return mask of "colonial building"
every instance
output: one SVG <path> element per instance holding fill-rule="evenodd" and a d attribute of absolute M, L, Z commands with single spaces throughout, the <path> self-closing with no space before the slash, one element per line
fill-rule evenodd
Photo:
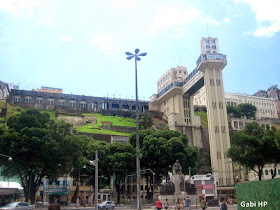
<path fill-rule="evenodd" d="M 22 90 L 18 90 L 12 89 L 10 93 L 10 97 L 9 102 L 27 108 L 33 108 L 41 110 L 56 110 L 72 112 L 89 113 L 97 112 L 106 115 L 112 115 L 128 117 L 134 117 L 136 112 L 136 107 L 135 100 L 112 98 L 98 97 L 79 95 L 47 92 L 43 92 Z M 143 112 L 148 111 L 148 101 L 139 101 L 139 107 L 140 113 Z"/>

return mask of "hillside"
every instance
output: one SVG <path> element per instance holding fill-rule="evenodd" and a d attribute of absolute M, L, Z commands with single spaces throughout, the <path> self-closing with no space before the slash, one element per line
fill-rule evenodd
<path fill-rule="evenodd" d="M 196 116 L 200 116 L 201 124 L 201 125 L 203 128 L 207 128 L 208 127 L 208 123 L 207 114 L 206 112 L 196 112 L 194 113 Z"/>
<path fill-rule="evenodd" d="M 128 131 L 130 127 L 134 128 L 136 127 L 135 120 L 130 118 L 126 118 L 113 116 L 103 116 L 100 114 L 95 114 L 85 113 L 79 116 L 72 116 L 65 114 L 59 114 L 57 118 L 55 115 L 55 111 L 43 111 L 41 112 L 46 112 L 50 115 L 50 119 L 51 119 L 57 122 L 59 120 L 63 120 L 70 123 L 74 125 L 74 129 L 78 132 L 89 133 L 101 134 L 116 135 L 129 136 L 131 132 L 122 132 L 114 131 L 102 128 L 103 125 L 121 126 L 128 127 Z M 12 116 L 17 114 L 24 110 L 25 109 L 20 107 L 8 104 L 7 105 L 7 119 Z M 0 116 L 0 125 L 4 125 L 5 118 L 4 116 Z M 0 101 L 0 110 L 6 106 L 5 101 Z"/>

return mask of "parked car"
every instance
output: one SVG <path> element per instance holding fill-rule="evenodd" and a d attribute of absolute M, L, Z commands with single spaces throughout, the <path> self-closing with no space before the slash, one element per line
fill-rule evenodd
<path fill-rule="evenodd" d="M 25 202 L 10 202 L 12 203 L 8 203 L 7 205 L 0 207 L 0 210 L 20 210 L 18 209 L 23 210 L 34 210 L 34 205 L 30 205 L 29 203 Z"/>
<path fill-rule="evenodd" d="M 108 209 L 114 209 L 115 207 L 115 205 L 113 201 L 104 201 L 100 204 L 98 204 L 98 209 L 105 209 L 103 210 Z"/>

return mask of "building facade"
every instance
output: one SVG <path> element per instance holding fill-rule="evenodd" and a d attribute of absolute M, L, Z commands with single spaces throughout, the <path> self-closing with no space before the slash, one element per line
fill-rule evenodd
<path fill-rule="evenodd" d="M 33 108 L 41 110 L 57 110 L 70 112 L 91 113 L 97 112 L 106 115 L 112 115 L 128 117 L 134 117 L 136 113 L 136 107 L 135 100 L 131 100 L 114 98 L 97 97 L 89 96 L 85 96 L 70 94 L 55 93 L 32 91 L 23 90 L 19 90 L 11 89 L 9 101 L 12 104 L 16 104 L 25 108 Z M 148 101 L 139 101 L 139 107 L 140 113 L 148 111 Z"/>
<path fill-rule="evenodd" d="M 230 142 L 228 125 L 224 90 L 222 72 L 223 68 L 227 65 L 227 59 L 225 55 L 219 53 L 219 47 L 217 39 L 207 38 L 202 38 L 201 43 L 201 54 L 196 62 L 197 67 L 185 77 L 181 83 L 179 77 L 175 78 L 169 82 L 165 89 L 158 89 L 158 93 L 151 96 L 150 110 L 157 110 L 165 113 L 168 119 L 169 128 L 187 134 L 190 140 L 190 145 L 201 147 L 201 142 L 199 142 L 201 138 L 201 131 L 198 117 L 194 116 L 194 111 L 193 96 L 201 87 L 205 86 L 205 97 L 207 105 L 208 126 L 209 134 L 209 141 L 211 158 L 212 174 L 218 178 L 219 187 L 233 186 L 233 174 L 231 160 L 227 157 L 226 152 L 230 146 Z M 209 52 L 204 50 L 208 49 L 207 44 L 209 40 Z M 168 74 L 170 70 L 164 74 L 164 75 Z"/>

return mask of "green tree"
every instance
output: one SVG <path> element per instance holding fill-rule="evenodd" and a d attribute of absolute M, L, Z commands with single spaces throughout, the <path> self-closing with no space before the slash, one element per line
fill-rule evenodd
<path fill-rule="evenodd" d="M 261 180 L 264 165 L 268 163 L 274 163 L 279 161 L 279 152 L 276 151 L 276 135 L 277 137 L 276 131 L 274 128 L 266 130 L 257 123 L 254 122 L 246 125 L 244 130 L 238 131 L 232 136 L 231 141 L 231 146 L 228 152 L 228 156 L 235 162 L 254 171 L 258 174 L 259 180 Z"/>
<path fill-rule="evenodd" d="M 230 115 L 232 117 L 236 118 L 240 118 L 241 114 L 240 112 L 240 108 L 237 106 L 227 106 L 227 111 L 228 115 Z"/>
<path fill-rule="evenodd" d="M 117 198 L 117 204 L 120 204 L 120 194 L 122 189 L 120 184 L 127 180 L 125 180 L 126 176 L 132 173 L 135 173 L 136 165 L 136 153 L 135 149 L 132 145 L 128 144 L 113 143 L 109 145 L 109 152 L 107 156 L 107 168 L 109 169 L 110 173 L 113 177 L 115 188 L 116 186 Z"/>
<path fill-rule="evenodd" d="M 153 123 L 153 122 L 152 118 L 148 112 L 143 112 L 145 113 L 142 113 L 139 120 L 139 124 L 141 129 L 147 129 L 152 127 Z"/>
<path fill-rule="evenodd" d="M 165 130 L 161 131 L 146 130 L 142 130 L 140 133 L 140 146 L 143 157 L 141 160 L 141 168 L 145 169 L 150 169 L 155 172 L 155 184 L 161 183 L 163 176 L 167 177 L 169 171 L 171 166 L 179 159 L 183 169 L 183 173 L 187 173 L 189 166 L 195 168 L 198 166 L 198 153 L 197 148 L 189 147 L 188 144 L 188 140 L 187 136 L 176 131 Z M 152 182 L 147 180 L 148 186 L 148 191 L 147 189 L 148 198 L 151 198 L 152 194 Z M 130 140 L 131 144 L 135 146 L 135 135 L 131 135 Z M 150 174 L 150 181 L 152 178 L 152 174 Z"/>
<path fill-rule="evenodd" d="M 254 105 L 247 103 L 242 103 L 237 106 L 239 107 L 241 116 L 243 116 L 247 118 L 247 119 L 254 118 L 255 118 L 255 116 L 257 109 Z"/>
<path fill-rule="evenodd" d="M 41 180 L 44 176 L 54 181 L 61 173 L 61 169 L 59 165 L 64 166 L 64 171 L 69 171 L 72 167 L 73 162 L 68 162 L 81 148 L 79 144 L 74 144 L 73 138 L 70 132 L 70 125 L 63 122 L 55 123 L 52 121 L 47 113 L 42 113 L 33 109 L 28 109 L 15 116 L 12 116 L 7 123 L 8 128 L 0 136 L 0 153 L 12 156 L 13 161 L 9 162 L 3 159 L 0 159 L 0 164 L 3 168 L 3 175 L 7 177 L 17 177 L 21 180 L 26 200 L 30 197 L 33 204 L 35 200 L 35 195 L 41 183 Z M 78 155 L 74 157 L 80 158 Z"/>

